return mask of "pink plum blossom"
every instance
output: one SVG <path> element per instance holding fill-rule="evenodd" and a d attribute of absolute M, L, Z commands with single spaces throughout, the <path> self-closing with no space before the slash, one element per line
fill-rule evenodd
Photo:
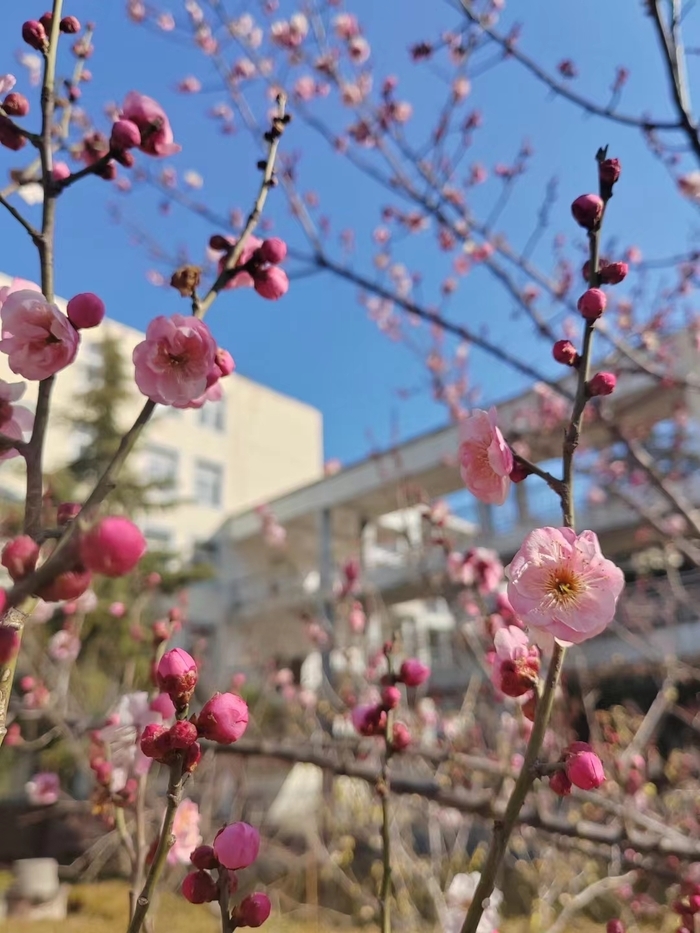
<path fill-rule="evenodd" d="M 0 94 L 4 95 L 11 91 L 16 83 L 16 79 L 13 75 L 9 74 L 0 75 Z"/>
<path fill-rule="evenodd" d="M 202 842 L 202 837 L 200 831 L 200 815 L 198 806 L 193 800 L 186 798 L 180 804 L 176 812 L 172 831 L 175 841 L 168 853 L 167 862 L 171 865 L 189 863 L 190 855 Z"/>
<path fill-rule="evenodd" d="M 145 340 L 136 346 L 133 352 L 136 384 L 142 393 L 156 402 L 177 407 L 185 407 L 204 394 L 207 389 L 207 378 L 214 365 L 217 346 L 206 324 L 191 316 L 175 314 L 170 317 L 160 316 L 151 321 L 147 328 Z"/>
<path fill-rule="evenodd" d="M 122 107 L 122 117 L 134 123 L 140 131 L 142 139 L 139 148 L 146 154 L 162 157 L 179 153 L 182 147 L 173 142 L 173 133 L 167 115 L 161 106 L 153 99 L 136 91 L 132 91 L 127 94 Z"/>
<path fill-rule="evenodd" d="M 54 304 L 50 303 L 39 293 L 32 289 L 11 291 L 4 299 L 0 311 L 2 322 L 2 339 L 0 343 L 0 350 L 8 355 L 8 363 L 12 371 L 30 380 L 43 380 L 56 373 L 74 361 L 80 341 L 79 335 L 68 319 Z"/>
<path fill-rule="evenodd" d="M 56 803 L 59 797 L 60 789 L 60 783 L 59 776 L 53 772 L 40 772 L 33 775 L 29 782 L 25 783 L 25 792 L 30 803 L 36 806 L 47 806 Z"/>
<path fill-rule="evenodd" d="M 484 503 L 495 505 L 503 505 L 508 495 L 511 483 L 510 476 L 513 466 L 513 456 L 496 422 L 496 412 L 493 408 L 488 412 L 476 409 L 461 422 L 461 441 L 459 455 L 462 480 L 469 491 Z"/>
<path fill-rule="evenodd" d="M 50 657 L 55 661 L 59 662 L 66 661 L 71 662 L 76 660 L 81 650 L 81 642 L 79 637 L 75 634 L 67 630 L 60 630 L 53 635 L 49 641 L 47 650 Z"/>
<path fill-rule="evenodd" d="M 30 281 L 15 277 L 9 286 L 3 286 L 0 290 L 0 309 L 4 302 L 9 295 L 19 291 L 28 290 L 41 293 L 40 287 L 36 284 Z"/>
<path fill-rule="evenodd" d="M 573 529 L 546 527 L 535 530 L 528 535 L 506 571 L 508 579 L 508 598 L 515 612 L 527 626 L 547 632 L 561 642 L 578 644 L 602 632 L 613 619 L 618 598 L 624 586 L 624 574 L 615 564 L 602 555 L 597 536 L 590 530 L 577 535 Z"/>
<path fill-rule="evenodd" d="M 22 397 L 26 388 L 26 384 L 22 382 L 10 383 L 0 379 L 0 432 L 13 439 L 20 440 L 26 440 L 33 426 L 34 415 L 27 407 L 13 404 Z M 0 450 L 0 461 L 10 459 L 18 455 L 17 449 L 12 448 L 5 450 Z"/>

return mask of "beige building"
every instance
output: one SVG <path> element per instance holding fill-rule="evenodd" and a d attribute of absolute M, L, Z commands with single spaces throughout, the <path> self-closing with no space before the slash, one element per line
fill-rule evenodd
<path fill-rule="evenodd" d="M 209 539 L 226 517 L 319 479 L 323 475 L 322 418 L 320 411 L 235 373 L 222 381 L 224 395 L 221 403 L 208 402 L 199 411 L 158 407 L 131 462 L 144 480 L 162 481 L 167 490 L 162 497 L 179 502 L 172 508 L 150 511 L 138 520 L 153 548 L 172 550 L 187 558 L 196 544 Z M 129 363 L 133 349 L 144 337 L 142 332 L 107 318 L 99 327 L 82 331 L 81 346 L 75 363 L 58 374 L 52 398 L 52 415 L 47 436 L 45 464 L 47 472 L 60 467 L 76 456 L 86 439 L 67 425 L 66 415 L 75 407 L 101 365 L 101 342 L 105 333 L 117 338 Z M 24 464 L 20 457 L 3 463 L 0 472 L 0 493 L 17 499 L 24 496 Z M 128 428 L 145 400 L 134 385 L 132 398 L 123 406 L 123 424 Z M 23 381 L 9 369 L 6 356 L 0 353 L 0 378 L 10 382 Z M 38 384 L 28 382 L 23 405 L 34 408 Z M 12 281 L 0 273 L 0 288 Z M 58 299 L 57 304 L 65 311 L 65 302 Z"/>

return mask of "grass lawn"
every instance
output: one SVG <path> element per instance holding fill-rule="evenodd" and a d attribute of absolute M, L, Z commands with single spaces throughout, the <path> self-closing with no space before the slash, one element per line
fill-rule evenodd
<path fill-rule="evenodd" d="M 125 933 L 127 926 L 128 887 L 122 881 L 105 881 L 71 887 L 69 895 L 69 916 L 65 922 L 8 920 L 0 925 L 1 933 Z M 220 928 L 218 917 L 206 906 L 193 906 L 176 894 L 164 892 L 157 903 L 155 933 L 216 933 Z M 263 928 L 266 933 L 323 933 L 351 929 L 348 922 L 340 924 L 331 915 L 321 916 L 316 920 L 296 918 L 291 913 L 282 917 L 274 913 Z M 544 933 L 533 929 L 527 919 L 505 922 L 500 929 L 504 933 Z M 605 926 L 582 920 L 567 927 L 566 933 L 604 933 Z M 356 928 L 371 933 L 377 933 L 377 928 L 367 925 Z M 636 927 L 635 933 L 651 933 L 651 928 Z M 672 923 L 663 929 L 674 929 Z"/>

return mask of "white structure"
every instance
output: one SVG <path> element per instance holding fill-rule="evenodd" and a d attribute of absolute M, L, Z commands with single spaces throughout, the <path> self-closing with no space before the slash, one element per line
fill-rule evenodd
<path fill-rule="evenodd" d="M 514 486 L 508 501 L 499 509 L 481 504 L 464 491 L 458 468 L 459 428 L 453 425 L 421 436 L 269 502 L 270 509 L 286 532 L 286 546 L 273 549 L 264 542 L 259 515 L 252 508 L 239 511 L 224 523 L 211 541 L 216 577 L 191 589 L 190 616 L 200 630 L 210 630 L 214 666 L 221 666 L 220 680 L 233 670 L 247 669 L 251 675 L 271 656 L 293 667 L 310 651 L 303 618 L 311 616 L 333 626 L 341 644 L 353 644 L 346 604 L 338 611 L 333 593 L 338 581 L 338 569 L 348 558 L 359 558 L 363 566 L 363 595 L 373 613 L 368 634 L 377 647 L 390 633 L 399 630 L 407 650 L 430 662 L 433 670 L 432 686 L 446 689 L 467 675 L 463 633 L 458 630 L 454 608 L 445 597 L 445 559 L 442 549 L 431 544 L 429 530 L 417 506 L 445 496 L 457 497 L 446 531 L 456 549 L 479 546 L 491 548 L 508 562 L 532 527 L 562 522 L 556 496 L 536 477 Z M 647 375 L 624 375 L 606 406 L 615 424 L 633 437 L 649 432 L 654 425 L 672 418 L 677 406 L 686 402 L 692 419 L 697 418 L 697 392 L 677 385 L 661 389 L 657 380 Z M 559 472 L 564 424 L 542 428 L 539 388 L 499 405 L 498 417 L 509 438 L 526 443 L 530 458 Z M 638 549 L 639 513 L 617 501 L 591 507 L 579 482 L 578 523 L 599 533 L 604 553 L 633 571 L 631 557 Z M 611 634 L 586 645 L 584 651 L 591 663 L 602 664 L 618 657 L 631 658 L 637 649 Z M 607 447 L 615 441 L 603 423 L 592 421 L 586 425 L 585 439 L 589 448 Z M 684 335 L 679 335 L 677 373 L 692 372 L 698 355 Z M 670 637 L 656 631 L 660 651 L 667 650 L 669 638 L 680 655 L 693 640 L 679 623 Z M 661 518 L 668 506 L 643 489 L 641 501 Z M 685 493 L 700 502 L 698 491 L 686 488 Z M 562 385 L 571 391 L 571 376 Z"/>
<path fill-rule="evenodd" d="M 208 402 L 199 411 L 158 407 L 129 464 L 141 479 L 164 483 L 163 493 L 154 493 L 154 506 L 164 499 L 178 502 L 173 508 L 151 511 L 137 518 L 152 547 L 189 556 L 196 545 L 207 540 L 220 525 L 223 517 L 317 480 L 323 474 L 322 417 L 318 410 L 234 373 L 222 381 L 224 396 L 220 403 Z M 45 471 L 58 469 L 77 456 L 85 438 L 67 426 L 67 416 L 80 407 L 80 399 L 102 364 L 101 344 L 105 335 L 118 339 L 128 371 L 133 349 L 143 338 L 144 333 L 108 318 L 99 327 L 82 331 L 81 345 L 76 362 L 58 374 L 52 395 L 50 426 L 46 438 Z M 24 496 L 24 464 L 20 457 L 1 464 L 0 491 L 4 496 L 19 499 Z M 133 384 L 133 393 L 118 414 L 126 430 L 146 400 Z M 14 383 L 22 379 L 9 370 L 6 356 L 0 353 L 0 378 Z M 31 409 L 35 403 L 38 383 L 28 383 L 24 404 Z M 0 273 L 0 288 L 12 281 Z M 57 303 L 64 310 L 66 304 L 58 298 Z"/>

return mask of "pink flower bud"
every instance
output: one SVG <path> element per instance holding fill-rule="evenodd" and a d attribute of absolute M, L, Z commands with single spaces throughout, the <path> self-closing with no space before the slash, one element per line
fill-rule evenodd
<path fill-rule="evenodd" d="M 392 685 L 388 685 L 383 687 L 381 696 L 382 704 L 385 709 L 394 709 L 398 707 L 401 699 L 401 693 L 400 689 Z"/>
<path fill-rule="evenodd" d="M 161 693 L 152 699 L 149 705 L 149 708 L 154 711 L 160 713 L 164 720 L 168 720 L 175 716 L 175 708 L 173 703 L 167 693 Z"/>
<path fill-rule="evenodd" d="M 40 551 L 39 545 L 28 535 L 21 535 L 10 540 L 3 548 L 0 561 L 7 570 L 12 580 L 16 582 L 35 570 Z"/>
<path fill-rule="evenodd" d="M 53 19 L 53 12 L 49 11 L 43 14 L 40 18 L 39 21 L 48 34 L 51 31 Z"/>
<path fill-rule="evenodd" d="M 618 284 L 624 280 L 628 273 L 629 267 L 626 262 L 614 262 L 602 264 L 599 273 L 601 284 L 613 285 Z"/>
<path fill-rule="evenodd" d="M 201 904 L 217 900 L 218 896 L 218 887 L 213 877 L 206 871 L 201 870 L 189 873 L 183 880 L 181 888 L 182 893 L 186 900 L 193 904 Z"/>
<path fill-rule="evenodd" d="M 70 176 L 71 172 L 69 167 L 65 162 L 59 161 L 54 163 L 52 171 L 52 177 L 54 181 L 61 181 Z"/>
<path fill-rule="evenodd" d="M 28 99 L 22 94 L 15 92 L 11 92 L 4 99 L 2 106 L 8 116 L 15 117 L 21 117 L 26 116 L 29 112 L 30 107 Z"/>
<path fill-rule="evenodd" d="M 160 574 L 157 572 L 151 572 L 146 577 L 146 581 L 147 586 L 152 587 L 156 587 L 160 584 L 162 579 Z"/>
<path fill-rule="evenodd" d="M 552 350 L 553 358 L 559 363 L 569 366 L 576 366 L 579 360 L 579 355 L 571 341 L 567 340 L 559 340 L 554 343 Z"/>
<path fill-rule="evenodd" d="M 578 224 L 586 229 L 590 230 L 596 227 L 602 216 L 604 208 L 604 203 L 598 195 L 592 194 L 586 194 L 575 199 L 571 207 L 572 213 Z"/>
<path fill-rule="evenodd" d="M 41 22 L 34 20 L 28 20 L 22 26 L 22 37 L 25 42 L 33 48 L 39 51 L 45 50 L 48 43 L 46 31 Z"/>
<path fill-rule="evenodd" d="M 509 475 L 511 481 L 517 484 L 525 480 L 531 473 L 527 466 L 517 460 L 514 460 L 513 467 Z"/>
<path fill-rule="evenodd" d="M 212 846 L 206 845 L 200 845 L 191 852 L 190 857 L 190 861 L 197 869 L 204 870 L 212 870 L 217 868 L 219 864 Z"/>
<path fill-rule="evenodd" d="M 407 726 L 401 722 L 395 722 L 393 726 L 391 741 L 392 748 L 397 752 L 400 752 L 404 750 L 410 745 L 412 740 L 410 732 Z"/>
<path fill-rule="evenodd" d="M 141 145 L 142 138 L 140 129 L 133 121 L 125 119 L 120 119 L 113 124 L 110 139 L 110 149 L 115 150 L 127 150 Z"/>
<path fill-rule="evenodd" d="M 92 575 L 89 570 L 78 569 L 61 573 L 50 583 L 38 589 L 36 595 L 48 602 L 77 599 L 88 589 L 92 581 Z"/>
<path fill-rule="evenodd" d="M 564 771 L 557 771 L 549 777 L 549 786 L 558 796 L 568 796 L 571 792 L 572 783 L 571 782 Z"/>
<path fill-rule="evenodd" d="M 606 928 L 606 933 L 626 933 L 624 925 L 621 920 L 617 919 L 612 919 L 607 922 Z"/>
<path fill-rule="evenodd" d="M 248 724 L 249 714 L 247 705 L 241 697 L 232 693 L 217 693 L 205 703 L 196 721 L 199 735 L 212 741 L 227 745 L 237 741 L 244 733 Z"/>
<path fill-rule="evenodd" d="M 221 348 L 217 348 L 215 356 L 215 361 L 216 365 L 220 371 L 221 377 L 228 377 L 235 369 L 235 363 L 231 354 L 226 350 Z"/>
<path fill-rule="evenodd" d="M 67 305 L 67 316 L 76 329 L 92 328 L 100 324 L 105 316 L 105 306 L 101 299 L 93 293 L 88 292 L 79 294 L 70 299 Z"/>
<path fill-rule="evenodd" d="M 0 114 L 0 145 L 13 151 L 20 151 L 26 144 L 27 140 L 6 116 Z"/>
<path fill-rule="evenodd" d="M 612 394 L 616 386 L 617 379 L 613 373 L 607 372 L 599 372 L 590 379 L 587 384 L 588 393 L 591 397 L 602 396 L 606 396 Z"/>
<path fill-rule="evenodd" d="M 183 771 L 186 773 L 193 773 L 202 757 L 201 747 L 199 742 L 194 742 L 185 752 L 183 764 Z"/>
<path fill-rule="evenodd" d="M 178 709 L 188 704 L 197 682 L 198 674 L 196 663 L 192 656 L 180 648 L 168 650 L 159 661 L 156 671 L 156 678 L 159 689 L 168 694 Z"/>
<path fill-rule="evenodd" d="M 372 705 L 358 705 L 353 708 L 351 715 L 352 722 L 354 727 L 359 734 L 365 736 L 371 736 L 384 735 L 386 730 L 386 712 L 380 706 Z"/>
<path fill-rule="evenodd" d="M 398 677 L 399 681 L 410 687 L 416 687 L 427 681 L 430 676 L 430 668 L 424 665 L 416 659 L 407 659 L 402 663 Z"/>
<path fill-rule="evenodd" d="M 591 746 L 587 743 L 581 742 L 576 742 L 571 744 L 565 752 L 565 764 L 566 776 L 572 784 L 584 790 L 590 790 L 600 787 L 606 778 L 601 760 L 593 751 Z"/>
<path fill-rule="evenodd" d="M 191 722 L 185 720 L 175 722 L 168 732 L 168 743 L 173 750 L 181 750 L 188 749 L 197 740 L 197 727 Z"/>
<path fill-rule="evenodd" d="M 152 633 L 153 631 L 153 641 L 155 645 L 157 645 L 167 641 L 170 637 L 171 633 L 169 623 L 164 620 L 156 620 L 153 624 Z"/>
<path fill-rule="evenodd" d="M 288 291 L 289 285 L 289 281 L 287 275 L 284 270 L 276 266 L 270 266 L 270 267 L 258 270 L 254 273 L 254 288 L 261 296 L 269 300 L 276 300 L 282 297 Z"/>
<path fill-rule="evenodd" d="M 244 898 L 232 914 L 237 927 L 260 927 L 269 917 L 271 910 L 271 903 L 269 898 L 265 893 L 256 892 Z"/>
<path fill-rule="evenodd" d="M 214 840 L 213 847 L 217 859 L 224 867 L 234 871 L 250 866 L 258 857 L 260 845 L 260 836 L 258 830 L 244 822 L 237 822 L 226 826 L 218 833 Z"/>
<path fill-rule="evenodd" d="M 61 19 L 59 26 L 60 31 L 66 34 L 75 34 L 79 32 L 81 28 L 79 20 L 74 16 L 66 16 Z"/>
<path fill-rule="evenodd" d="M 277 237 L 273 237 L 264 240 L 256 252 L 256 258 L 263 262 L 274 264 L 279 264 L 284 260 L 287 254 L 287 245 L 283 240 Z"/>
<path fill-rule="evenodd" d="M 604 292 L 597 288 L 589 288 L 579 299 L 577 305 L 579 311 L 584 318 L 589 321 L 597 320 L 604 313 L 607 303 L 607 298 Z"/>
<path fill-rule="evenodd" d="M 19 632 L 14 626 L 0 625 L 0 664 L 6 664 L 16 656 L 20 646 L 20 637 Z"/>
<path fill-rule="evenodd" d="M 111 782 L 113 769 L 111 763 L 103 760 L 104 761 L 95 762 L 92 766 L 95 776 L 96 782 L 104 786 L 108 786 Z"/>
<path fill-rule="evenodd" d="M 619 179 L 621 172 L 621 165 L 618 158 L 603 160 L 599 165 L 599 177 L 601 181 L 605 186 L 612 187 Z"/>
<path fill-rule="evenodd" d="M 108 611 L 111 616 L 115 618 L 123 618 L 127 611 L 125 604 L 119 601 L 117 601 L 110 604 Z"/>
<path fill-rule="evenodd" d="M 164 749 L 163 737 L 167 734 L 168 730 L 166 726 L 156 723 L 150 723 L 145 726 L 140 739 L 140 748 L 143 754 L 149 758 L 157 759 L 162 756 Z"/>
<path fill-rule="evenodd" d="M 136 567 L 146 550 L 146 542 L 144 536 L 134 523 L 122 516 L 110 516 L 101 520 L 81 538 L 80 545 L 81 558 L 86 568 L 110 577 L 117 577 L 127 574 Z"/>
<path fill-rule="evenodd" d="M 78 515 L 81 509 L 81 504 L 76 502 L 63 502 L 58 505 L 57 510 L 57 524 L 60 526 L 64 526 Z"/>

